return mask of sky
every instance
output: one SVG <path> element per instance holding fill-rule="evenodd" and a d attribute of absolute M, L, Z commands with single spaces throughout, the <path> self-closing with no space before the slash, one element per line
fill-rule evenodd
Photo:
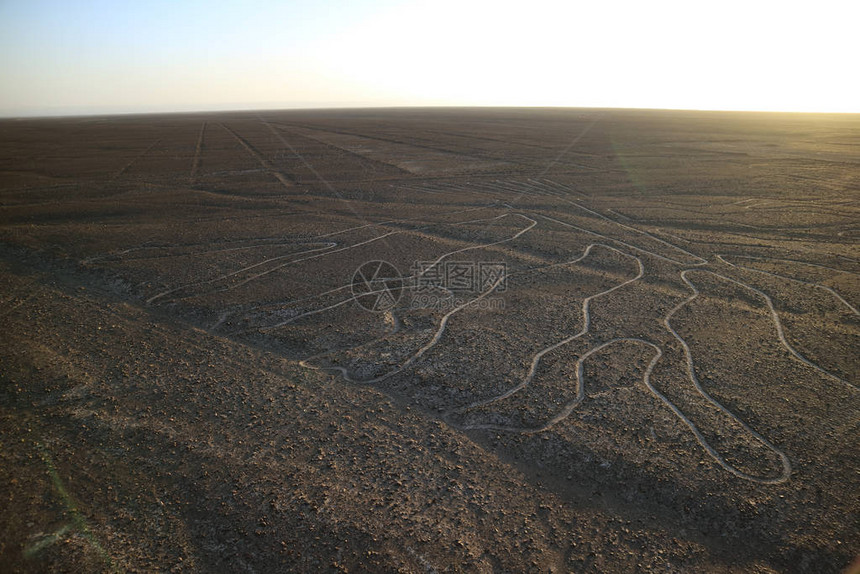
<path fill-rule="evenodd" d="M 211 110 L 391 106 L 543 106 L 842 112 L 860 112 L 860 75 L 856 70 L 860 47 L 856 27 L 860 10 L 855 1 L 729 0 L 526 0 L 514 2 L 482 0 L 222 1 L 152 1 L 0 0 L 0 117 Z"/>

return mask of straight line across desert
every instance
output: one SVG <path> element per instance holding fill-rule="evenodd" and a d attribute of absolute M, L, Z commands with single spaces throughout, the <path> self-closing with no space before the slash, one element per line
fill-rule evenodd
<path fill-rule="evenodd" d="M 860 115 L 549 108 L 379 108 L 0 120 L 0 501 L 0 569 L 4 572 L 857 572 L 860 545 Z"/>

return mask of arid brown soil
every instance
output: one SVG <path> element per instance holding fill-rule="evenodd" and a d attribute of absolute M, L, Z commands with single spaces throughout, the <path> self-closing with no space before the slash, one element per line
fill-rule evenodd
<path fill-rule="evenodd" d="M 417 109 L 238 113 L 0 121 L 0 475 L 0 572 L 190 571 L 511 572 L 844 572 L 860 552 L 860 160 L 860 116 L 598 110 Z"/>

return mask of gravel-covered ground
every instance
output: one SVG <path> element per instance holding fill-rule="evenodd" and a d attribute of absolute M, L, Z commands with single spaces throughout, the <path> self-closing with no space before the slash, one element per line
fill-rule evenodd
<path fill-rule="evenodd" d="M 0 571 L 181 571 L 554 572 L 845 572 L 860 553 L 860 248 L 860 158 L 860 119 L 856 116 L 549 109 L 407 109 L 238 113 L 1 121 L 0 126 L 0 475 Z"/>

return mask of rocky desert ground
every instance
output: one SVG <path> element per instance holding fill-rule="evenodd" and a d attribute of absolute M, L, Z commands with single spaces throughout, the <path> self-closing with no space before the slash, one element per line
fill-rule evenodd
<path fill-rule="evenodd" d="M 7 572 L 309 572 L 849 572 L 860 551 L 860 116 L 558 109 L 370 109 L 3 120 L 0 124 L 0 475 L 0 570 Z"/>

